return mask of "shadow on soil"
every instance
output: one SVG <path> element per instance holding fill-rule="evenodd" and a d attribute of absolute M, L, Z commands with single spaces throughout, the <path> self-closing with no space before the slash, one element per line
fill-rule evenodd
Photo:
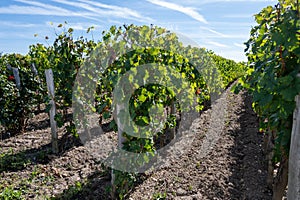
<path fill-rule="evenodd" d="M 38 148 L 30 149 L 16 153 L 14 153 L 12 149 L 10 152 L 1 154 L 0 151 L 0 173 L 4 171 L 9 171 L 11 172 L 23 170 L 25 168 L 30 165 L 41 164 L 46 164 L 56 157 L 61 155 L 73 147 L 79 146 L 83 145 L 80 138 L 76 137 L 69 133 L 65 133 L 58 141 L 59 150 L 58 154 L 54 156 L 52 152 L 52 145 L 51 143 L 41 146 Z M 47 119 L 45 120 L 39 121 L 30 125 L 27 129 L 29 130 L 33 129 L 36 130 L 41 130 L 49 127 L 50 125 L 49 120 Z M 104 133 L 108 132 L 112 130 L 110 123 L 106 123 L 101 125 Z M 16 136 L 10 134 L 6 136 L 2 134 L 1 140 L 3 141 L 11 137 Z M 71 119 L 71 115 L 68 115 L 68 119 L 66 122 Z"/>
<path fill-rule="evenodd" d="M 89 176 L 85 182 L 86 183 L 78 183 L 70 187 L 62 193 L 50 199 L 55 200 L 100 200 L 98 199 L 105 200 L 110 200 L 112 199 L 111 194 L 111 180 L 110 169 L 103 167 L 104 171 L 102 172 L 95 172 L 91 175 Z M 128 199 L 128 196 L 133 192 L 135 187 L 142 183 L 142 182 L 148 177 L 144 174 L 141 175 L 136 177 L 137 181 L 135 182 L 133 187 L 129 189 L 129 192 L 125 194 L 122 198 L 114 197 L 117 199 Z"/>
<path fill-rule="evenodd" d="M 12 171 L 10 172 L 23 170 L 25 168 L 30 165 L 41 164 L 46 164 L 50 162 L 54 157 L 52 156 L 51 143 L 47 144 L 35 149 L 30 149 L 16 153 L 13 152 L 13 151 L 0 155 L 0 173 L 4 171 Z M 61 155 L 68 150 L 75 146 L 79 146 L 82 145 L 79 138 L 77 138 L 70 134 L 66 133 L 58 140 L 59 147 L 61 147 L 59 152 L 57 156 Z"/>
<path fill-rule="evenodd" d="M 107 169 L 103 172 L 95 172 L 89 176 L 85 182 L 83 183 L 77 182 L 75 185 L 69 186 L 69 188 L 59 195 L 50 199 L 54 200 L 99 200 L 97 199 L 105 200 L 109 200 L 110 198 L 111 186 L 110 182 L 111 178 L 109 173 Z"/>
<path fill-rule="evenodd" d="M 230 185 L 229 190 L 231 197 L 230 199 L 257 199 L 272 200 L 272 192 L 268 189 L 266 185 L 267 175 L 267 166 L 265 162 L 265 156 L 263 152 L 263 136 L 259 132 L 259 128 L 258 119 L 252 108 L 252 101 L 251 97 L 246 93 L 242 93 L 243 102 L 242 107 L 235 113 L 239 116 L 238 121 L 240 128 L 233 130 L 229 132 L 234 138 L 234 146 L 230 149 L 230 153 L 233 158 L 235 158 L 235 163 L 231 163 L 230 170 L 232 173 L 228 180 Z"/>

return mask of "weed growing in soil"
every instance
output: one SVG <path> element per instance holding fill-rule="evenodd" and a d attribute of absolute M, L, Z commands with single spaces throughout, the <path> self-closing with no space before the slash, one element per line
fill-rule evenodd
<path fill-rule="evenodd" d="M 167 196 L 166 192 L 162 192 L 164 193 L 154 193 L 152 199 L 155 200 L 165 200 Z"/>
<path fill-rule="evenodd" d="M 14 154 L 13 150 L 11 149 L 10 148 L 9 152 L 3 153 L 0 154 L 0 172 L 9 170 L 13 171 L 15 170 L 19 170 L 24 168 L 30 164 L 31 164 L 31 161 L 27 158 L 26 157 L 24 153 L 22 153 Z"/>
<path fill-rule="evenodd" d="M 8 187 L 4 188 L 4 189 L 0 194 L 0 199 L 7 200 L 21 200 L 22 191 L 14 189 L 14 188 L 10 186 L 11 187 Z"/>

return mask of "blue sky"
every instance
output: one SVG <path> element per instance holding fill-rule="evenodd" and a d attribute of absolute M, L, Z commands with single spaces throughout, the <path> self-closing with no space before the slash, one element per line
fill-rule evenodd
<path fill-rule="evenodd" d="M 92 36 L 86 34 L 86 29 L 91 26 L 96 27 L 92 34 L 96 40 L 100 38 L 102 30 L 106 30 L 112 25 L 134 24 L 139 25 L 145 24 L 147 25 L 154 24 L 185 35 L 193 40 L 200 46 L 212 50 L 221 56 L 239 61 L 245 61 L 244 51 L 244 47 L 243 43 L 248 39 L 250 30 L 255 24 L 253 15 L 268 5 L 275 5 L 277 0 L 166 0 L 129 0 L 127 1 L 117 0 L 10 0 L 0 0 L 0 52 L 7 53 L 17 53 L 26 54 L 30 44 L 41 43 L 46 43 L 45 36 L 50 38 L 48 42 L 50 45 L 55 37 L 55 31 L 61 32 L 54 27 L 67 20 L 68 26 L 75 29 L 75 36 L 83 35 L 87 37 Z M 34 34 L 39 34 L 35 38 Z"/>

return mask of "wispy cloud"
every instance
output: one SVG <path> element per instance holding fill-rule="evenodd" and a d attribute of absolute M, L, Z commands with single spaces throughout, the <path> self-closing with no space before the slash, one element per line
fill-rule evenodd
<path fill-rule="evenodd" d="M 86 0 L 71 1 L 63 0 L 51 0 L 54 2 L 71 6 L 76 7 L 87 10 L 92 13 L 93 16 L 101 16 L 118 18 L 131 19 L 137 21 L 148 22 L 153 20 L 151 18 L 142 16 L 141 14 L 134 10 L 128 8 L 110 5 L 105 4 L 97 2 Z"/>
<path fill-rule="evenodd" d="M 87 12 L 78 12 L 70 11 L 70 10 L 49 4 L 41 3 L 36 1 L 22 0 L 14 0 L 17 2 L 27 4 L 26 6 L 15 5 L 11 5 L 7 7 L 0 7 L 0 13 L 2 14 L 31 15 L 43 15 L 60 16 L 81 17 L 92 19 L 96 20 L 91 13 Z"/>
<path fill-rule="evenodd" d="M 221 38 L 225 38 L 228 37 L 228 36 L 224 34 L 219 32 L 207 27 L 200 27 L 200 29 L 209 31 L 209 32 L 221 37 Z"/>
<path fill-rule="evenodd" d="M 222 27 L 226 28 L 230 27 L 231 29 L 235 28 L 236 29 L 247 28 L 252 26 L 254 24 L 250 22 L 244 22 L 228 21 L 228 18 L 226 22 L 223 18 L 223 21 L 210 21 L 210 25 L 216 27 L 220 27 L 218 28 Z"/>
<path fill-rule="evenodd" d="M 79 0 L 77 1 L 82 2 L 90 4 L 91 6 L 95 6 L 102 9 L 100 10 L 105 12 L 104 8 L 110 10 L 110 14 L 113 16 L 118 17 L 130 19 L 133 19 L 137 21 L 148 22 L 152 21 L 154 20 L 149 17 L 146 17 L 142 15 L 138 12 L 134 10 L 124 7 L 120 7 L 118 6 L 105 4 L 98 2 L 87 0 Z"/>
<path fill-rule="evenodd" d="M 6 40 L 8 39 L 21 40 L 23 39 L 30 40 L 34 38 L 34 36 L 32 32 L 24 31 L 25 32 L 21 32 L 9 31 L 11 32 L 1 33 L 0 35 L 0 39 L 6 39 Z M 0 51 L 1 53 L 1 49 Z"/>
<path fill-rule="evenodd" d="M 46 15 L 63 16 L 74 16 L 74 15 L 65 11 L 66 12 L 60 12 L 56 10 L 46 9 L 40 7 L 30 6 L 23 6 L 11 5 L 7 7 L 1 7 L 0 9 L 0 13 L 3 14 L 16 14 L 35 15 Z"/>
<path fill-rule="evenodd" d="M 208 23 L 204 17 L 196 11 L 196 9 L 192 7 L 186 7 L 173 3 L 160 0 L 146 0 L 149 2 L 156 5 L 180 12 L 185 14 L 200 22 L 207 24 L 209 24 Z"/>
<path fill-rule="evenodd" d="M 0 24 L 0 26 L 5 27 L 21 28 L 29 28 L 38 27 L 39 25 L 40 24 L 25 23 L 15 22 L 1 21 Z"/>
<path fill-rule="evenodd" d="M 76 1 L 58 0 L 51 0 L 54 2 L 74 7 L 79 8 L 78 11 L 74 11 L 61 7 L 52 5 L 48 3 L 42 3 L 37 1 L 31 0 L 13 0 L 16 2 L 26 4 L 24 5 L 12 5 L 5 7 L 0 7 L 0 14 L 11 14 L 34 15 L 45 15 L 71 17 L 81 17 L 98 21 L 102 21 L 100 17 L 129 19 L 141 22 L 148 22 L 153 21 L 151 18 L 142 16 L 141 14 L 134 10 L 127 8 L 100 3 L 93 1 L 85 0 L 87 1 L 80 0 Z"/>
<path fill-rule="evenodd" d="M 54 6 L 50 4 L 47 4 L 35 1 L 27 0 L 15 0 L 13 1 L 18 2 L 30 5 L 35 6 L 46 9 L 51 10 L 53 10 L 63 12 L 69 11 L 60 7 Z"/>
<path fill-rule="evenodd" d="M 230 47 L 226 45 L 221 43 L 212 41 L 210 41 L 206 42 L 209 44 L 217 47 L 227 48 Z"/>
<path fill-rule="evenodd" d="M 241 48 L 245 48 L 246 46 L 244 44 L 234 43 L 234 45 Z"/>
<path fill-rule="evenodd" d="M 225 36 L 227 37 L 221 36 L 214 34 L 200 33 L 200 32 L 198 33 L 187 33 L 188 36 L 195 39 L 209 39 L 207 38 L 214 39 L 234 39 L 243 40 L 243 41 L 248 39 L 249 38 L 249 34 L 229 34 Z M 197 31 L 196 28 L 195 31 Z"/>
<path fill-rule="evenodd" d="M 196 39 L 224 39 L 228 40 L 232 39 L 239 40 L 247 40 L 249 35 L 246 31 L 244 34 L 239 30 L 235 31 L 231 31 L 225 34 L 212 28 L 204 27 L 200 26 L 202 27 L 189 28 L 191 29 L 184 30 L 187 34 L 190 37 Z"/>

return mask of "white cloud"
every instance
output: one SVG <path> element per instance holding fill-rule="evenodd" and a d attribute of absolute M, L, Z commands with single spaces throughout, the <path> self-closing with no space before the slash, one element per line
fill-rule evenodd
<path fill-rule="evenodd" d="M 192 33 L 190 33 L 187 31 L 185 31 L 188 36 L 195 39 L 204 39 L 208 38 L 215 39 L 231 39 L 248 40 L 249 36 L 249 34 L 244 34 L 240 33 L 236 34 L 226 34 L 220 35 L 212 33 L 202 32 L 198 30 L 194 29 L 196 30 L 189 31 Z"/>
<path fill-rule="evenodd" d="M 145 22 L 149 22 L 154 20 L 149 17 L 146 17 L 142 15 L 138 12 L 134 10 L 124 7 L 120 7 L 118 6 L 105 4 L 98 2 L 87 0 L 78 0 L 79 2 L 83 2 L 89 4 L 94 7 L 99 7 L 96 9 L 96 13 L 100 14 L 101 13 L 105 13 L 110 16 L 123 18 L 132 19 L 136 21 Z M 65 1 L 63 0 L 56 0 L 59 1 Z"/>
<path fill-rule="evenodd" d="M 222 33 L 216 31 L 210 28 L 206 27 L 200 27 L 200 29 L 206 30 L 222 38 L 228 37 L 228 36 Z"/>
<path fill-rule="evenodd" d="M 246 47 L 244 44 L 234 43 L 235 46 L 243 48 L 247 48 Z"/>
<path fill-rule="evenodd" d="M 209 44 L 217 47 L 228 48 L 228 46 L 224 44 L 217 42 L 211 41 L 206 42 Z"/>
<path fill-rule="evenodd" d="M 0 9 L 0 13 L 3 14 L 19 14 L 36 15 L 51 15 L 62 16 L 66 16 L 71 15 L 70 13 L 62 12 L 56 11 L 58 10 L 45 9 L 40 7 L 30 6 L 24 6 L 10 5 L 12 6 L 5 7 L 1 7 Z"/>
<path fill-rule="evenodd" d="M 20 40 L 27 39 L 25 40 L 30 40 L 34 38 L 34 34 L 29 31 L 30 32 L 25 31 L 21 32 L 9 31 L 11 32 L 8 32 L 0 34 L 0 39 L 7 39 L 5 40 L 9 39 Z"/>
<path fill-rule="evenodd" d="M 72 5 L 70 6 L 81 8 L 92 12 L 93 13 L 99 12 L 100 11 L 95 8 L 89 5 L 84 3 L 80 3 L 75 1 L 57 0 L 51 0 L 54 2 L 61 3 L 59 4 Z"/>
<path fill-rule="evenodd" d="M 26 0 L 14 0 L 17 2 L 27 4 L 26 6 L 15 5 L 11 5 L 7 7 L 0 7 L 0 13 L 3 14 L 13 14 L 34 15 L 49 15 L 53 16 L 74 17 L 81 17 L 94 20 L 97 21 L 102 21 L 100 20 L 99 20 L 99 16 L 107 15 L 109 17 L 113 16 L 118 14 L 118 13 L 111 11 L 98 10 L 89 5 L 77 2 L 77 3 L 70 2 L 62 0 L 56 0 L 56 2 L 64 3 L 70 5 L 78 7 L 82 7 L 80 8 L 84 9 L 88 11 L 76 11 L 69 10 L 61 7 L 50 5 L 52 4 L 47 4 L 36 1 Z"/>
<path fill-rule="evenodd" d="M 238 29 L 251 27 L 254 24 L 249 22 L 244 22 L 228 21 L 210 21 L 210 25 L 218 27 L 222 27 L 226 28 L 230 27 L 230 29 Z"/>
<path fill-rule="evenodd" d="M 43 15 L 60 16 L 81 17 L 87 18 L 90 19 L 96 20 L 98 19 L 91 17 L 93 16 L 91 13 L 87 12 L 74 12 L 60 7 L 49 5 L 51 4 L 46 4 L 35 1 L 21 0 L 15 0 L 15 1 L 26 4 L 31 5 L 29 6 L 28 6 L 11 5 L 7 7 L 0 7 L 0 13 L 3 14 L 13 14 L 34 15 Z"/>
<path fill-rule="evenodd" d="M 14 1 L 26 4 L 35 6 L 46 9 L 59 11 L 62 12 L 66 12 L 67 10 L 60 7 L 49 5 L 51 4 L 46 4 L 35 1 L 25 0 L 14 0 Z"/>
<path fill-rule="evenodd" d="M 31 28 L 40 26 L 38 24 L 26 23 L 15 22 L 1 21 L 0 24 L 0 26 L 8 27 L 19 28 Z"/>
<path fill-rule="evenodd" d="M 208 23 L 204 17 L 195 10 L 197 9 L 190 7 L 185 7 L 177 4 L 164 1 L 160 0 L 146 0 L 149 2 L 153 4 L 159 5 L 159 6 L 163 7 L 180 12 L 185 14 L 198 21 L 203 23 L 208 24 Z"/>

